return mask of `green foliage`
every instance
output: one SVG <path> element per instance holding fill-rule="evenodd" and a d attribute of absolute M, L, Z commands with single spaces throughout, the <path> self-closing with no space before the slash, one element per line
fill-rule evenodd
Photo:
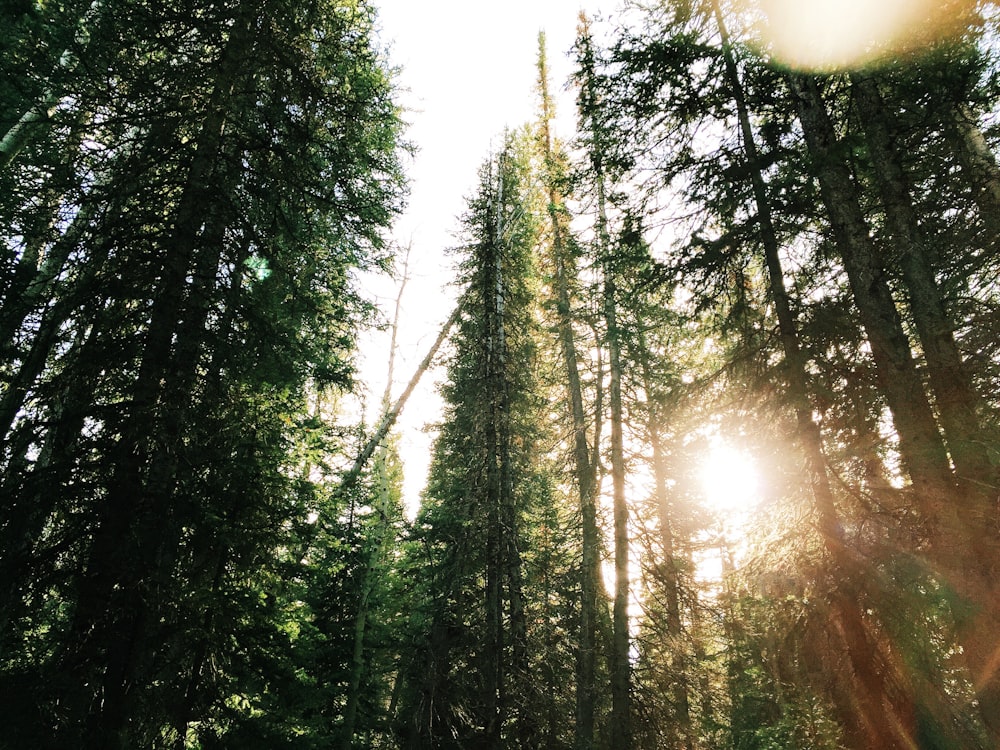
<path fill-rule="evenodd" d="M 580 553 L 586 525 L 576 486 L 605 471 L 606 354 L 619 343 L 631 542 L 641 573 L 630 636 L 634 746 L 675 750 L 990 746 L 999 734 L 1000 681 L 978 671 L 995 648 L 998 552 L 990 520 L 996 515 L 1000 173 L 996 166 L 997 18 L 987 3 L 971 8 L 969 28 L 917 56 L 883 57 L 877 68 L 807 78 L 771 64 L 728 2 L 631 6 L 600 50 L 584 21 L 576 51 L 580 136 L 569 155 L 550 140 L 548 99 L 537 132 L 509 134 L 481 171 L 456 254 L 463 301 L 443 392 L 446 402 L 422 509 L 412 529 L 402 517 L 399 449 L 391 437 L 356 478 L 341 475 L 364 428 L 347 428 L 335 402 L 353 386 L 355 335 L 376 313 L 355 286 L 356 270 L 389 266 L 383 234 L 402 202 L 399 115 L 390 74 L 373 45 L 374 9 L 353 0 L 183 0 L 164 9 L 145 0 L 10 2 L 0 21 L 0 609 L 0 747 L 58 748 L 594 748 L 575 723 L 581 705 L 591 706 L 599 746 L 609 745 L 610 624 L 606 597 L 597 593 L 595 666 L 601 693 L 582 703 L 583 592 L 602 562 Z M 695 467 L 715 431 L 741 437 L 766 473 L 753 525 L 737 545 L 700 499 Z M 940 496 L 921 483 L 929 471 L 900 412 L 916 401 L 928 403 L 928 436 L 941 449 Z M 958 438 L 934 340 L 954 343 L 955 381 L 968 380 L 967 446 Z M 837 214 L 855 208 L 871 276 L 861 279 Z M 740 564 L 718 582 L 702 576 L 698 561 L 721 546 Z M 583 414 L 574 414 L 563 364 L 575 346 Z M 878 339 L 880 325 L 892 329 L 900 368 L 889 372 Z M 818 145 L 804 103 L 831 122 L 830 143 Z M 888 144 L 878 140 L 864 91 L 878 100 Z M 915 217 L 904 239 L 890 187 Z M 871 290 L 884 290 L 881 321 L 863 306 Z M 963 448 L 980 452 L 979 474 L 963 474 Z M 908 399 L 892 396 L 902 376 L 913 377 Z M 828 182 L 843 167 L 839 198 Z M 939 331 L 925 327 L 933 303 Z"/>
<path fill-rule="evenodd" d="M 385 263 L 382 234 L 400 203 L 399 121 L 388 74 L 371 43 L 373 12 L 368 6 L 331 0 L 304 4 L 279 1 L 260 3 L 182 3 L 167 10 L 139 2 L 37 4 L 4 29 L 13 53 L 4 57 L 3 111 L 21 113 L 50 96 L 58 103 L 50 120 L 37 122 L 4 171 L 2 266 L 2 495 L 2 682 L 39 707 L 8 720 L 8 741 L 38 746 L 177 747 L 203 736 L 206 746 L 279 746 L 310 747 L 331 736 L 330 691 L 321 691 L 307 653 L 323 644 L 306 591 L 323 588 L 311 569 L 293 554 L 329 487 L 315 486 L 299 457 L 317 453 L 308 436 L 319 431 L 306 401 L 310 385 L 349 387 L 355 332 L 371 313 L 350 282 L 351 270 Z M 349 564 L 338 552 L 351 541 L 332 537 L 324 574 L 333 578 Z M 351 648 L 333 642 L 327 649 L 345 661 Z M 353 596 L 339 591 L 342 613 Z"/>
<path fill-rule="evenodd" d="M 543 403 L 536 380 L 538 336 L 534 260 L 539 204 L 531 189 L 526 139 L 509 136 L 504 149 L 481 170 L 479 192 L 471 199 L 465 220 L 466 242 L 459 266 L 466 286 L 447 382 L 442 388 L 446 403 L 424 502 L 414 530 L 412 561 L 423 568 L 417 598 L 424 602 L 413 619 L 415 641 L 410 647 L 396 731 L 402 747 L 455 747 L 498 739 L 504 746 L 537 747 L 541 736 L 554 747 L 566 746 L 566 699 L 564 677 L 570 652 L 558 642 L 566 636 L 566 563 L 561 557 L 564 542 L 547 466 L 539 454 Z M 505 696 L 499 706 L 491 693 Z"/>

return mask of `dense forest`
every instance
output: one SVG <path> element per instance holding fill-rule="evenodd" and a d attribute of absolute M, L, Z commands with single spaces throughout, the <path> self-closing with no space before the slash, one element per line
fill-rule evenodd
<path fill-rule="evenodd" d="M 3 4 L 0 51 L 0 747 L 15 750 L 474 748 L 730 750 L 1000 748 L 1000 199 L 999 10 L 988 0 L 922 4 L 908 36 L 864 39 L 864 60 L 798 63 L 762 34 L 785 5 L 706 0 L 632 1 L 605 19 L 580 18 L 572 55 L 576 133 L 560 141 L 544 36 L 539 36 L 534 122 L 512 125 L 482 164 L 453 248 L 457 307 L 401 396 L 385 391 L 374 425 L 359 415 L 358 339 L 369 328 L 396 326 L 364 289 L 365 273 L 407 274 L 391 228 L 406 202 L 406 117 L 372 3 L 361 0 L 11 0 Z M 430 471 L 415 518 L 401 499 L 404 464 L 393 423 L 421 375 L 437 361 L 446 371 Z M 706 472 L 732 501 L 708 498 Z"/>

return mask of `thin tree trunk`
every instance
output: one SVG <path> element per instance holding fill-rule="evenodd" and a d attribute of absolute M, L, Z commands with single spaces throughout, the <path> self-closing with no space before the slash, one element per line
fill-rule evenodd
<path fill-rule="evenodd" d="M 659 567 L 666 603 L 667 634 L 670 640 L 673 675 L 672 698 L 677 715 L 678 747 L 684 750 L 694 750 L 696 738 L 692 730 L 688 676 L 687 652 L 681 614 L 679 566 L 675 551 L 674 523 L 671 515 L 667 482 L 668 478 L 661 431 L 665 416 L 655 395 L 657 389 L 650 363 L 650 353 L 643 333 L 640 328 L 638 357 L 647 401 L 646 414 L 646 427 L 652 455 L 655 498 L 662 555 Z"/>
<path fill-rule="evenodd" d="M 552 261 L 555 273 L 557 324 L 572 418 L 574 472 L 576 481 L 582 530 L 580 581 L 581 592 L 579 640 L 577 646 L 576 682 L 575 750 L 593 750 L 597 698 L 596 677 L 596 635 L 600 557 L 599 550 L 599 535 L 596 517 L 596 462 L 592 459 L 587 434 L 588 429 L 574 333 L 570 279 L 576 277 L 576 269 L 568 247 L 564 203 L 558 187 L 562 166 L 562 157 L 555 149 L 550 126 L 555 117 L 548 89 L 548 71 L 546 63 L 543 35 L 539 42 L 539 84 L 542 101 L 542 141 L 551 235 Z"/>
<path fill-rule="evenodd" d="M 366 667 L 365 652 L 365 642 L 371 597 L 381 580 L 379 572 L 385 561 L 392 529 L 391 489 L 387 486 L 388 479 L 385 469 L 385 455 L 376 457 L 375 473 L 377 486 L 376 507 L 376 525 L 362 576 L 360 596 L 354 622 L 352 651 L 346 703 L 343 718 L 343 750 L 349 750 L 353 745 L 358 707 L 360 702 L 362 681 Z"/>
<path fill-rule="evenodd" d="M 616 298 L 617 293 L 613 269 L 607 268 L 605 272 L 605 308 L 608 336 L 609 364 L 609 397 L 611 413 L 611 453 L 613 496 L 615 581 L 613 615 L 613 640 L 611 684 L 612 700 L 611 730 L 613 747 L 625 750 L 631 747 L 630 687 L 631 677 L 629 620 L 629 560 L 628 511 L 625 493 L 625 470 L 623 439 L 623 414 L 621 388 L 621 375 L 620 336 L 617 323 Z"/>
<path fill-rule="evenodd" d="M 370 598 L 376 587 L 381 581 L 378 575 L 379 569 L 384 562 L 392 529 L 391 489 L 388 485 L 388 478 L 385 465 L 385 443 L 380 441 L 381 454 L 376 457 L 375 470 L 376 492 L 376 514 L 375 527 L 361 582 L 361 592 L 355 617 L 350 675 L 348 685 L 346 705 L 344 711 L 342 749 L 349 750 L 353 745 L 357 712 L 361 695 L 361 685 L 366 664 L 364 657 L 365 642 Z M 408 268 L 410 249 L 407 247 L 402 278 L 396 298 L 391 333 L 385 390 L 382 399 L 383 414 L 389 414 L 396 352 L 396 345 L 404 290 L 409 279 Z"/>
<path fill-rule="evenodd" d="M 598 253 L 602 258 L 604 278 L 604 310 L 609 361 L 609 404 L 611 415 L 611 462 L 613 497 L 615 583 L 613 610 L 613 638 L 611 668 L 611 694 L 612 698 L 611 731 L 612 746 L 617 749 L 628 750 L 632 744 L 630 694 L 631 674 L 629 619 L 629 554 L 628 511 L 625 491 L 626 470 L 624 458 L 623 413 L 621 386 L 622 369 L 620 333 L 617 320 L 617 300 L 616 271 L 611 260 L 607 226 L 606 201 L 599 155 L 595 160 L 598 200 L 597 228 L 599 247 Z"/>

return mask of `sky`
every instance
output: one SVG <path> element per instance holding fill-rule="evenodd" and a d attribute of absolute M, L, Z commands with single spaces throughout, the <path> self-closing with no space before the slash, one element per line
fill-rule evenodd
<path fill-rule="evenodd" d="M 414 158 L 405 160 L 411 191 L 407 210 L 391 232 L 398 245 L 411 245 L 410 278 L 404 294 L 392 398 L 401 392 L 452 310 L 457 290 L 451 284 L 454 258 L 445 251 L 457 244 L 458 219 L 476 183 L 478 169 L 501 139 L 505 128 L 516 128 L 535 118 L 537 102 L 535 90 L 538 32 L 546 32 L 551 91 L 560 96 L 558 136 L 570 137 L 573 100 L 565 85 L 573 66 L 568 54 L 573 44 L 580 9 L 592 15 L 609 6 L 609 0 L 508 0 L 488 3 L 465 0 L 374 0 L 379 13 L 379 41 L 388 51 L 390 64 L 401 69 L 398 78 L 408 129 L 405 137 L 417 148 Z M 423 488 L 434 437 L 423 426 L 439 419 L 441 404 L 435 389 L 444 373 L 440 369 L 427 375 L 410 399 L 397 426 L 405 469 L 404 498 L 412 514 Z M 371 335 L 363 342 L 361 372 L 368 391 L 369 422 L 373 422 L 385 381 L 389 342 L 386 335 Z M 392 280 L 366 277 L 363 286 L 379 300 L 389 319 L 396 290 Z"/>

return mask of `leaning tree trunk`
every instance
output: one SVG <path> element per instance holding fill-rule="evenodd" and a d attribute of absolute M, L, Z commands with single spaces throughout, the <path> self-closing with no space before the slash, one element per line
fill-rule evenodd
<path fill-rule="evenodd" d="M 994 543 L 989 543 L 985 552 L 974 548 L 980 536 L 978 521 L 967 512 L 952 476 L 948 457 L 916 368 L 882 268 L 878 265 L 874 246 L 860 208 L 857 193 L 821 97 L 816 79 L 810 76 L 791 75 L 789 79 L 798 104 L 800 120 L 811 153 L 832 228 L 872 350 L 881 389 L 892 413 L 904 462 L 913 483 L 915 501 L 925 526 L 929 555 L 939 575 L 960 595 L 972 612 L 958 612 L 959 636 L 977 695 L 981 715 L 996 743 L 1000 746 L 1000 672 L 994 667 L 1000 629 L 1000 603 L 996 594 L 998 562 Z"/>
<path fill-rule="evenodd" d="M 768 274 L 769 287 L 776 314 L 789 392 L 796 418 L 796 435 L 804 460 L 819 528 L 830 563 L 840 573 L 838 587 L 831 597 L 832 624 L 841 637 L 850 662 L 857 690 L 867 698 L 860 705 L 869 746 L 904 749 L 912 746 L 913 729 L 907 715 L 884 721 L 885 711 L 890 708 L 888 678 L 880 669 L 880 659 L 866 629 L 860 610 L 853 602 L 855 597 L 843 589 L 850 581 L 858 581 L 863 574 L 858 562 L 846 545 L 828 473 L 820 429 L 812 417 L 805 358 L 800 345 L 798 329 L 785 283 L 778 242 L 765 181 L 759 167 L 760 161 L 742 83 L 732 51 L 728 32 L 717 0 L 713 0 L 713 11 L 722 38 L 725 69 L 735 102 L 757 215 L 757 226 Z"/>
<path fill-rule="evenodd" d="M 872 352 L 879 384 L 893 417 L 904 465 L 913 483 L 917 500 L 933 535 L 958 529 L 957 509 L 951 502 L 954 486 L 947 454 L 914 361 L 908 340 L 860 206 L 857 191 L 814 77 L 805 75 L 788 75 L 789 80 L 829 221 Z"/>
<path fill-rule="evenodd" d="M 987 448 L 988 442 L 977 413 L 978 397 L 953 335 L 954 325 L 947 315 L 916 215 L 899 151 L 894 145 L 890 120 L 875 79 L 864 74 L 853 74 L 852 90 L 866 135 L 888 225 L 894 239 L 914 321 L 923 350 L 935 402 L 959 484 L 961 513 L 970 535 L 965 543 L 980 562 L 967 573 L 981 577 L 985 607 L 972 621 L 960 623 L 966 653 L 979 655 L 969 660 L 982 716 L 994 738 L 1000 743 L 1000 675 L 985 662 L 1000 644 L 1000 617 L 998 571 L 1000 552 L 996 531 L 998 487 L 996 469 L 992 466 Z M 974 634 L 973 630 L 996 632 L 994 639 Z"/>
<path fill-rule="evenodd" d="M 13 125 L 0 138 L 0 170 L 6 169 L 13 161 L 21 150 L 47 126 L 56 110 L 62 97 L 59 86 L 51 81 L 69 78 L 78 66 L 79 55 L 70 49 L 65 49 L 60 56 L 49 84 L 42 92 L 37 100 L 27 108 Z M 88 39 L 92 36 L 101 37 L 103 30 L 98 28 L 100 23 L 107 20 L 112 14 L 106 13 L 101 17 L 103 0 L 94 0 L 75 26 L 75 36 L 79 39 Z"/>

